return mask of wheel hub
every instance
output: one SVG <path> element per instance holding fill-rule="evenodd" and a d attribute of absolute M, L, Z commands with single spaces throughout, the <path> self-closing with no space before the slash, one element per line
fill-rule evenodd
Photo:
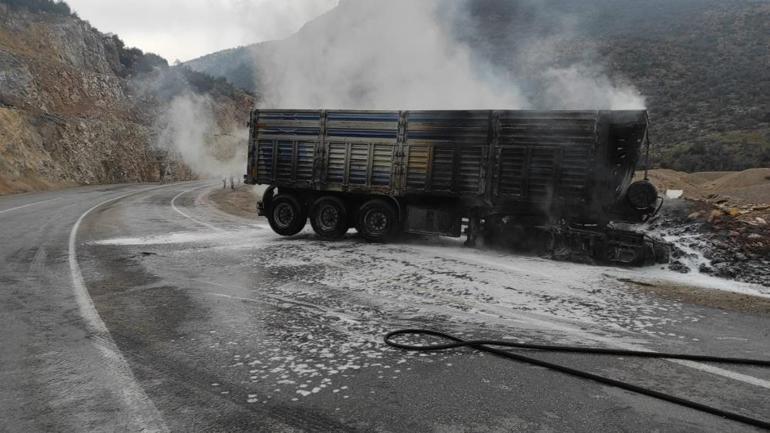
<path fill-rule="evenodd" d="M 319 215 L 318 222 L 320 227 L 324 230 L 334 230 L 338 227 L 340 218 L 338 209 L 335 207 L 330 205 L 326 205 L 321 208 Z"/>
<path fill-rule="evenodd" d="M 293 207 L 287 203 L 279 203 L 273 211 L 274 219 L 276 224 L 282 228 L 285 228 L 291 225 L 295 217 L 295 213 Z"/>
<path fill-rule="evenodd" d="M 380 233 L 384 232 L 387 228 L 388 222 L 388 217 L 383 212 L 376 210 L 368 212 L 364 220 L 367 226 L 371 232 L 376 233 Z"/>

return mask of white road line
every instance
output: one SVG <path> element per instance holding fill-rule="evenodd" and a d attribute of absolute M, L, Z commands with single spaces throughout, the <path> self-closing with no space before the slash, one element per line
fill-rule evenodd
<path fill-rule="evenodd" d="M 169 430 L 157 408 L 138 383 L 127 362 L 114 342 L 105 324 L 100 317 L 90 296 L 77 260 L 77 233 L 82 222 L 91 212 L 106 204 L 117 201 L 128 196 L 164 187 L 154 187 L 128 193 L 102 202 L 94 206 L 81 215 L 70 232 L 68 254 L 70 271 L 74 292 L 80 313 L 87 325 L 89 332 L 94 339 L 94 344 L 101 352 L 114 372 L 113 378 L 118 382 L 117 389 L 128 413 L 130 419 L 140 425 L 143 432 L 168 432 Z"/>
<path fill-rule="evenodd" d="M 666 361 L 704 372 L 733 380 L 755 386 L 770 389 L 770 381 L 769 381 L 752 376 L 721 368 L 699 362 L 693 361 L 674 359 L 665 359 Z M 648 348 L 634 344 L 621 344 L 614 345 L 620 349 L 643 351 L 653 351 Z"/>
<path fill-rule="evenodd" d="M 183 191 L 172 198 L 171 202 L 170 202 L 172 209 L 186 218 L 198 224 L 206 227 L 216 231 L 223 231 L 223 229 L 217 227 L 203 221 L 197 219 L 182 211 L 175 205 L 175 201 L 184 194 L 200 189 L 209 187 L 208 186 L 204 186 Z"/>
<path fill-rule="evenodd" d="M 16 207 L 3 210 L 0 210 L 0 214 L 33 206 L 35 205 L 49 202 L 59 200 L 62 198 L 60 197 L 56 198 L 50 199 L 31 203 L 24 205 Z"/>
<path fill-rule="evenodd" d="M 709 373 L 760 387 L 770 389 L 770 381 L 743 374 L 717 367 L 692 361 L 682 360 L 668 360 L 678 364 Z"/>

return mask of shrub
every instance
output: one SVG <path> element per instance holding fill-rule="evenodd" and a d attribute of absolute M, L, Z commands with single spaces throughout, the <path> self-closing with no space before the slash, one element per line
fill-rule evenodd
<path fill-rule="evenodd" d="M 72 15 L 72 12 L 68 4 L 63 1 L 45 0 L 0 0 L 0 3 L 6 4 L 12 9 L 21 9 L 33 12 L 44 12 L 57 15 L 68 16 Z"/>
<path fill-rule="evenodd" d="M 180 66 L 179 69 L 193 90 L 198 93 L 211 93 L 231 97 L 238 93 L 237 89 L 223 77 L 213 77 L 205 73 L 195 71 L 186 66 Z"/>

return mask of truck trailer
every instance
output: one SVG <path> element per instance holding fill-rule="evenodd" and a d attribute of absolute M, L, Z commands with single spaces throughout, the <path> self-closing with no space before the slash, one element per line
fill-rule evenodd
<path fill-rule="evenodd" d="M 633 182 L 634 175 L 649 147 L 647 111 L 538 111 L 502 110 L 440 111 L 280 110 L 256 110 L 251 113 L 246 183 L 268 186 L 257 208 L 277 234 L 290 237 L 302 231 L 309 219 L 313 229 L 321 239 L 337 240 L 353 227 L 369 242 L 386 242 L 400 233 L 428 234 L 458 237 L 466 234 L 471 245 L 483 240 L 513 247 L 533 248 L 542 253 L 565 257 L 584 257 L 596 261 L 638 265 L 668 261 L 665 245 L 647 235 L 628 229 L 628 225 L 644 222 L 656 214 L 662 202 L 655 187 L 647 179 Z"/>

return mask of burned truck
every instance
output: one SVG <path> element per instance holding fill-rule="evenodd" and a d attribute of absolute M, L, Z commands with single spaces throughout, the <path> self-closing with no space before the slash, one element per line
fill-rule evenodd
<path fill-rule="evenodd" d="M 470 244 L 482 241 L 536 249 L 543 254 L 581 255 L 597 261 L 639 265 L 668 260 L 665 246 L 644 234 L 627 229 L 629 224 L 642 223 L 656 214 L 662 201 L 653 185 L 645 180 L 633 182 L 635 171 L 649 148 L 647 112 L 643 111 L 507 111 L 487 110 L 455 111 L 254 110 L 251 114 L 246 183 L 268 186 L 258 207 L 276 233 L 289 237 L 302 231 L 308 220 L 316 234 L 326 240 L 340 239 L 352 227 L 369 242 L 386 242 L 400 233 L 429 234 L 458 237 L 465 233 Z"/>

